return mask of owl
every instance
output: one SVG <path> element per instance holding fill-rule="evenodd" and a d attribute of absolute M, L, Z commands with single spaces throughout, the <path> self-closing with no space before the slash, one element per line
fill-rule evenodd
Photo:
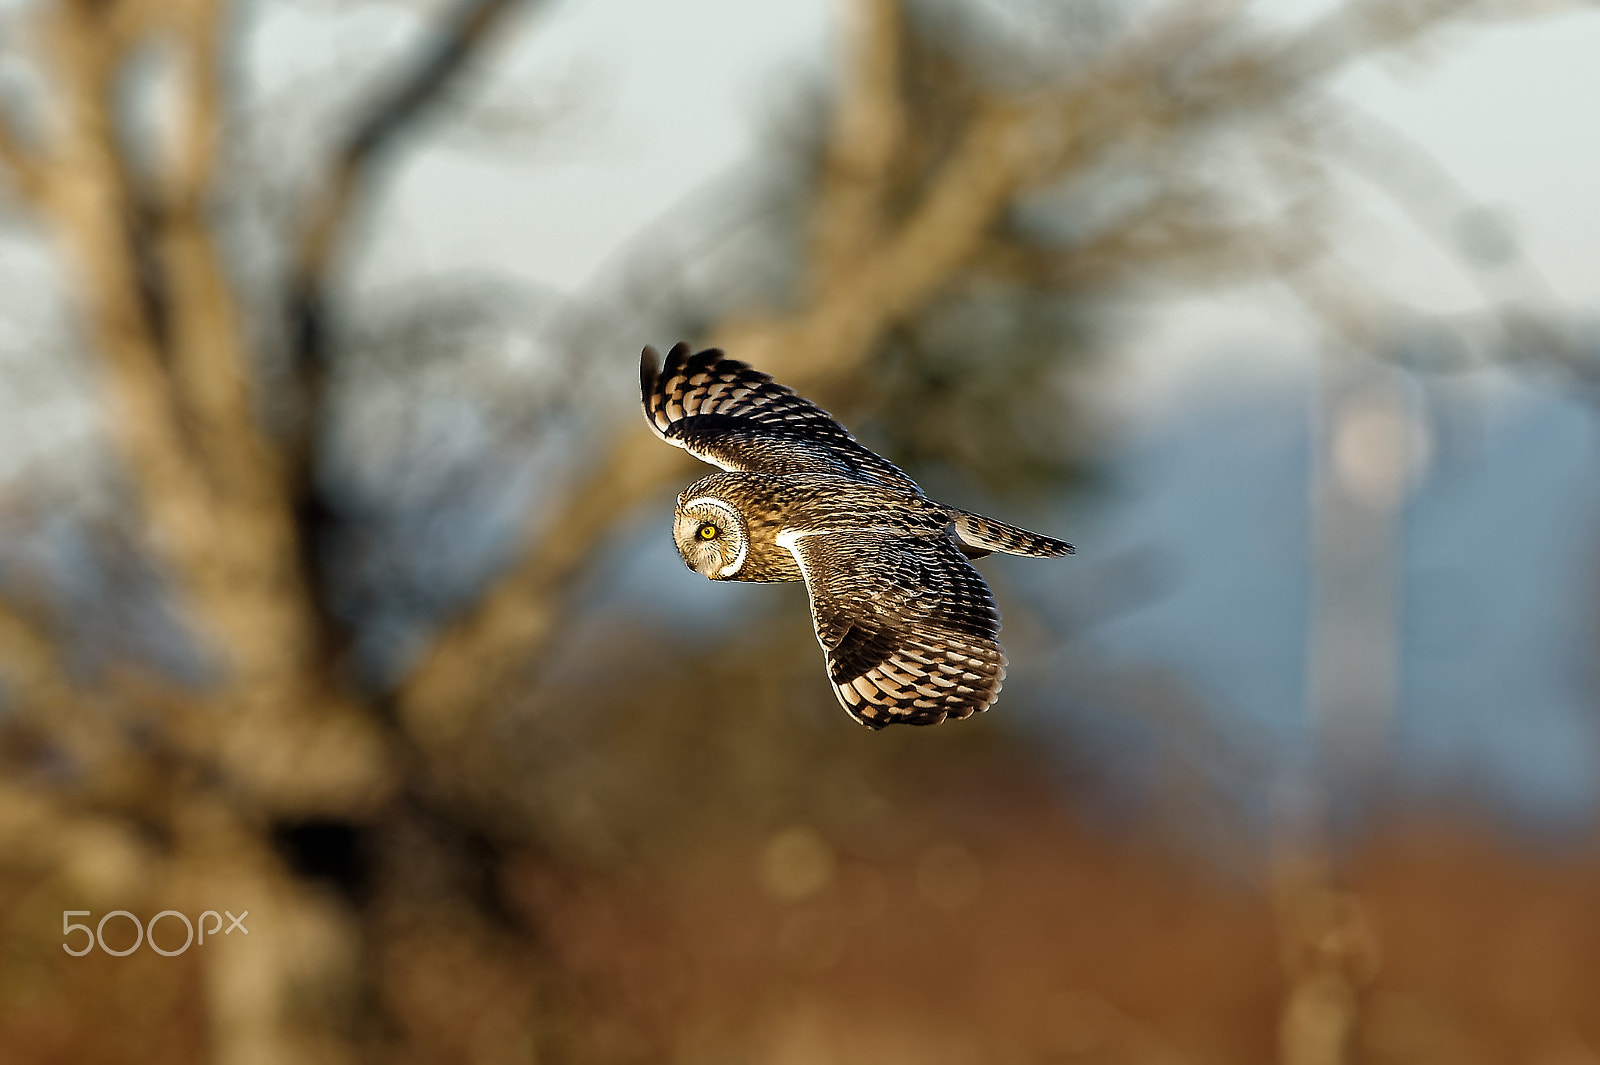
<path fill-rule="evenodd" d="M 804 581 L 832 687 L 844 709 L 858 722 L 875 730 L 894 723 L 924 725 L 966 717 L 991 706 L 1000 691 L 1007 662 L 997 641 L 1001 618 L 988 586 L 969 561 L 996 551 L 1044 558 L 1073 554 L 1073 545 L 931 500 L 903 471 L 862 445 L 828 413 L 763 373 L 712 348 L 695 354 L 680 342 L 665 357 L 645 346 L 641 362 L 642 401 L 649 427 L 660 438 L 719 468 L 679 494 L 674 517 L 674 542 L 687 567 L 711 580 Z"/>

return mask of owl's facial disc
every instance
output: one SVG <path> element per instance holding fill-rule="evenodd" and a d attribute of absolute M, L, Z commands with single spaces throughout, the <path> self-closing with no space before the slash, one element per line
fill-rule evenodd
<path fill-rule="evenodd" d="M 711 497 L 699 497 L 679 504 L 675 518 L 674 538 L 680 554 L 689 568 L 711 579 L 726 579 L 735 575 L 743 565 L 747 552 L 746 526 L 739 514 L 727 502 Z"/>

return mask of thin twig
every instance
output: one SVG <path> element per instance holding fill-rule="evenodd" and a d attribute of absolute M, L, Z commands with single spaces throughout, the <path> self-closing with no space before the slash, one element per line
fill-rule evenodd
<path fill-rule="evenodd" d="M 320 289 L 353 207 L 355 197 L 384 151 L 440 101 L 449 87 L 475 61 L 496 28 L 523 0 L 464 0 L 431 37 L 426 52 L 408 67 L 378 99 L 334 153 L 332 163 L 300 233 L 293 260 L 291 289 L 299 298 Z"/>
<path fill-rule="evenodd" d="M 480 56 L 500 26 L 524 0 L 462 0 L 431 35 L 424 53 L 410 61 L 335 150 L 294 245 L 286 286 L 287 314 L 300 408 L 297 430 L 288 445 L 286 476 L 294 497 L 301 567 L 312 576 L 311 586 L 325 630 L 323 642 L 334 653 L 349 640 L 326 603 L 327 583 L 319 574 L 325 530 L 335 520 L 316 486 L 313 471 L 314 436 L 320 423 L 328 368 L 327 284 L 338 249 L 343 246 L 362 194 L 370 185 L 371 173 L 398 138 L 421 121 Z"/>
<path fill-rule="evenodd" d="M 900 83 L 902 15 L 895 0 L 864 0 L 852 9 L 858 24 L 848 46 L 849 55 L 839 103 L 835 110 L 812 226 L 812 290 L 820 290 L 854 264 L 862 253 L 881 238 L 885 190 L 890 170 L 900 150 L 905 122 Z"/>
<path fill-rule="evenodd" d="M 0 173 L 5 175 L 16 195 L 25 202 L 36 207 L 42 205 L 46 192 L 47 180 L 39 161 L 22 144 L 3 109 L 0 109 Z"/>

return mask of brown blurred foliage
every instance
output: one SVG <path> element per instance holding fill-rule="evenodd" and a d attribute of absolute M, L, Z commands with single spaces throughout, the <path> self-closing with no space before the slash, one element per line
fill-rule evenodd
<path fill-rule="evenodd" d="M 330 485 L 338 401 L 360 329 L 340 319 L 337 278 L 380 166 L 507 30 L 510 0 L 465 0 L 440 10 L 416 55 L 398 58 L 359 116 L 327 145 L 280 229 L 269 282 L 230 260 L 227 75 L 237 48 L 218 0 L 39 0 L 26 11 L 40 91 L 0 98 L 0 191 L 51 238 L 72 291 L 118 477 L 113 517 L 89 539 L 158 586 L 117 629 L 181 631 L 181 663 L 84 647 L 116 603 L 72 601 L 43 570 L 8 561 L 0 601 L 0 1051 L 4 1061 L 821 1061 L 1590 1062 L 1600 1041 L 1600 937 L 1588 910 L 1598 871 L 1410 833 L 1353 855 L 1340 888 L 1317 863 L 1231 878 L 1180 857 L 1153 824 L 1119 824 L 1120 844 L 1065 810 L 1037 757 L 992 725 L 877 736 L 848 728 L 820 683 L 796 588 L 776 621 L 705 648 L 595 606 L 595 566 L 638 509 L 688 470 L 635 423 L 585 428 L 594 459 L 565 470 L 496 575 L 443 598 L 423 639 L 375 681 L 355 665 L 362 626 L 341 601 L 339 560 L 382 553 L 350 532 L 349 505 Z M 1056 28 L 1073 49 L 1020 58 L 966 41 L 958 8 L 867 0 L 851 5 L 840 81 L 789 174 L 788 244 L 771 237 L 772 283 L 683 299 L 697 332 L 828 403 L 872 413 L 887 448 L 935 476 L 1059 483 L 1085 445 L 1058 426 L 1091 295 L 1154 276 L 1186 284 L 1292 272 L 1317 254 L 1320 187 L 1306 129 L 1320 82 L 1352 58 L 1415 41 L 1462 10 L 1452 1 L 1385 0 L 1344 6 L 1295 32 L 1263 32 L 1237 4 L 1183 3 Z M 59 914 L 249 909 L 251 932 L 173 957 L 60 954 Z M 161 129 L 140 127 L 118 103 L 130 63 L 154 53 L 171 80 Z M 1222 151 L 1249 155 L 1275 195 L 1237 196 L 1230 169 L 1199 165 Z M 43 519 L 49 500 L 0 500 L 17 526 Z M 978 424 L 976 443 L 936 432 L 955 409 Z M 403 330 L 421 342 L 451 335 L 437 317 Z M 662 337 L 625 336 L 617 360 Z"/>

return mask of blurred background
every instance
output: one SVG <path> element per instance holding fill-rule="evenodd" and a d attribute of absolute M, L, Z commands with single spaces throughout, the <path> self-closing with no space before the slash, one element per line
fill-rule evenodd
<path fill-rule="evenodd" d="M 802 0 L 781 4 L 623 0 L 3 0 L 0 4 L 0 1062 L 1283 1063 L 1600 1065 L 1600 493 L 1595 438 L 1600 390 L 1599 12 L 1557 0 Z M 818 400 L 938 498 L 1076 541 L 1071 560 L 986 559 L 1012 665 L 1000 703 L 980 720 L 870 734 L 833 702 L 800 586 L 714 585 L 684 570 L 669 539 L 672 498 L 698 469 L 648 433 L 636 409 L 639 348 L 717 344 Z M 206 910 L 249 915 L 226 936 L 200 920 Z M 180 915 L 211 934 L 179 951 Z"/>

